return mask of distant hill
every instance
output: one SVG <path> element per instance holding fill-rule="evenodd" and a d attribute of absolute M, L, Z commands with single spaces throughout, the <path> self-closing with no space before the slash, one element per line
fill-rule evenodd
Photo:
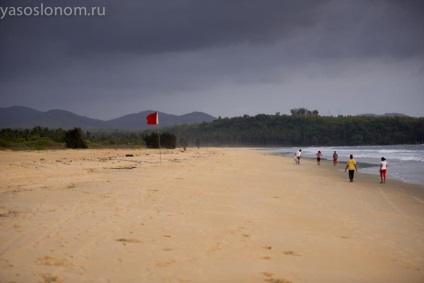
<path fill-rule="evenodd" d="M 36 117 L 36 116 L 41 114 L 42 112 L 40 111 L 25 107 L 18 106 L 14 106 L 12 107 L 4 108 L 0 108 L 0 128 L 15 128 L 17 124 L 22 123 L 25 121 L 30 121 Z"/>
<path fill-rule="evenodd" d="M 30 129 L 37 126 L 52 128 L 57 128 L 68 129 L 76 127 L 87 129 L 115 129 L 138 130 L 143 130 L 152 126 L 146 125 L 146 116 L 155 111 L 143 111 L 138 113 L 126 115 L 122 117 L 106 121 L 80 116 L 68 111 L 60 110 L 52 110 L 44 112 L 30 108 L 21 106 L 14 106 L 6 108 L 0 108 L 0 128 L 26 128 Z M 209 122 L 215 120 L 216 118 L 205 113 L 199 112 L 195 112 L 179 116 L 165 113 L 159 112 L 159 122 L 161 127 L 171 126 L 178 124 L 191 124 L 205 122 Z"/>

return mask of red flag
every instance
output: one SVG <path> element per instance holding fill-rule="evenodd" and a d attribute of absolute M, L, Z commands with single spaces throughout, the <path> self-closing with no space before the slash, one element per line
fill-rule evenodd
<path fill-rule="evenodd" d="M 151 114 L 150 114 L 146 116 L 148 126 L 149 125 L 154 125 L 159 124 L 158 116 L 158 112 L 156 112 Z"/>

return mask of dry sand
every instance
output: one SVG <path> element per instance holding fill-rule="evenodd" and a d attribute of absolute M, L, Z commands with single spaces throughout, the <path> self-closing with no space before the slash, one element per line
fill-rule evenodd
<path fill-rule="evenodd" d="M 162 151 L 161 164 L 158 150 L 69 150 L 0 152 L 0 282 L 272 282 L 424 282 L 424 186 L 408 185 L 388 179 L 387 185 L 379 184 L 379 177 L 357 173 L 354 183 L 349 183 L 347 173 L 342 172 L 344 163 L 336 167 L 325 161 L 318 167 L 314 161 L 302 160 L 302 165 L 296 166 L 291 158 L 269 155 L 258 150 L 214 148 L 191 149 L 184 153 L 179 150 Z"/>

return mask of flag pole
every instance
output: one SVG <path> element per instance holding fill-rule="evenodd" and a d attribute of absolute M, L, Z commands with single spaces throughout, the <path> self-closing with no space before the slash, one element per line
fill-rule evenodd
<path fill-rule="evenodd" d="M 160 156 L 160 165 L 162 164 L 161 161 L 161 151 L 160 136 L 160 132 L 159 123 L 157 124 L 158 138 L 158 145 Z"/>
<path fill-rule="evenodd" d="M 159 116 L 159 112 L 155 112 L 146 116 L 147 124 L 148 125 L 155 125 L 156 123 L 157 127 L 158 141 L 158 145 L 160 156 L 160 166 L 161 164 L 161 154 L 160 137 L 159 119 L 158 114 Z M 152 135 L 153 137 L 153 132 Z"/>

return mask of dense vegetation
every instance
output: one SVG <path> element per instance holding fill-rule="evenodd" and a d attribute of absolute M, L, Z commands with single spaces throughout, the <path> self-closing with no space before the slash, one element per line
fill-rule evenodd
<path fill-rule="evenodd" d="M 347 116 L 332 117 L 326 116 L 319 116 L 317 112 L 301 108 L 291 110 L 292 115 L 261 115 L 218 119 L 212 122 L 190 125 L 180 125 L 167 128 L 161 136 L 161 147 L 174 148 L 178 146 L 184 147 L 189 146 L 286 146 L 331 145 L 379 145 L 424 143 L 424 118 L 402 117 L 381 117 Z M 83 147 L 88 146 L 89 148 L 122 146 L 139 147 L 157 147 L 158 139 L 157 134 L 150 131 L 127 131 L 119 130 L 91 131 L 83 132 L 79 129 L 67 131 L 60 129 L 52 129 L 37 127 L 31 130 L 6 129 L 0 130 L 0 147 L 17 148 L 32 148 L 41 149 L 46 148 Z M 69 141 L 80 140 L 78 145 L 73 144 Z"/>
<path fill-rule="evenodd" d="M 79 128 L 75 128 L 72 130 L 70 130 L 65 133 L 64 141 L 67 148 L 86 148 L 88 147 L 86 142 L 85 142 L 82 130 Z"/>
<path fill-rule="evenodd" d="M 57 148 L 63 148 L 66 131 L 62 129 L 51 129 L 39 127 L 36 127 L 31 130 L 27 129 L 22 130 L 14 129 L 2 129 L 0 132 L 0 148 L 30 148 L 34 149 Z"/>
<path fill-rule="evenodd" d="M 31 129 L 4 129 L 0 130 L 0 148 L 30 149 L 63 148 L 74 148 L 125 147 L 148 147 L 157 148 L 157 133 L 152 133 L 140 131 L 115 130 L 91 131 L 84 132 L 79 128 L 75 128 L 71 130 L 55 129 L 51 129 L 39 127 Z M 177 138 L 169 133 L 165 132 L 160 135 L 161 147 L 168 148 L 175 148 L 177 145 Z"/>
<path fill-rule="evenodd" d="M 147 134 L 145 135 L 144 140 L 148 148 L 159 148 L 159 144 L 160 142 L 160 147 L 164 148 L 175 149 L 177 144 L 176 140 L 176 136 L 169 133 L 163 133 L 159 135 L 159 134 L 154 132 L 149 135 Z"/>
<path fill-rule="evenodd" d="M 377 145 L 422 143 L 424 139 L 424 118 L 400 117 L 379 117 L 345 116 L 334 117 L 320 116 L 312 112 L 306 114 L 284 115 L 259 115 L 252 117 L 247 115 L 240 117 L 219 119 L 212 122 L 193 125 L 182 125 L 166 129 L 170 132 L 187 140 L 193 146 L 198 138 L 202 145 L 259 146 L 324 145 Z"/>

